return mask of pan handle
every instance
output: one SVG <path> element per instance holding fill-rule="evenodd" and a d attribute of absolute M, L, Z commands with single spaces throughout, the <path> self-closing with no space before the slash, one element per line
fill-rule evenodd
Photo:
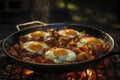
<path fill-rule="evenodd" d="M 20 30 L 28 27 L 42 25 L 40 26 L 44 25 L 48 25 L 49 24 L 39 21 L 31 21 L 33 22 L 29 22 L 16 25 L 17 30 L 20 31 Z"/>

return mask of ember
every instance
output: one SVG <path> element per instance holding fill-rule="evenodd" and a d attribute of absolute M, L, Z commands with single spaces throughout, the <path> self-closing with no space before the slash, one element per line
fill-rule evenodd
<path fill-rule="evenodd" d="M 28 69 L 24 69 L 23 71 L 25 75 L 29 75 L 33 73 L 34 71 Z"/>
<path fill-rule="evenodd" d="M 13 74 L 14 74 L 16 78 L 20 78 L 20 74 L 23 73 L 22 76 L 22 78 L 26 79 L 29 78 L 35 77 L 36 78 L 40 78 L 47 79 L 51 78 L 53 80 L 53 79 L 57 80 L 55 79 L 64 80 L 97 80 L 96 76 L 96 74 L 98 78 L 102 80 L 106 80 L 103 74 L 103 72 L 102 74 L 99 70 L 97 75 L 94 69 L 89 69 L 91 68 L 88 69 L 76 72 L 61 73 L 56 73 L 58 74 L 53 73 L 49 74 L 50 73 L 43 73 L 35 72 L 31 70 L 24 68 L 26 69 L 21 68 L 23 67 L 17 66 L 15 68 L 14 66 Z M 19 73 L 19 77 L 18 75 Z"/>

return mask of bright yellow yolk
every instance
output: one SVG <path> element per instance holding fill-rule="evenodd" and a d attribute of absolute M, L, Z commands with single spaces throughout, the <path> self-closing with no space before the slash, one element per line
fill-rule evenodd
<path fill-rule="evenodd" d="M 67 29 L 65 32 L 65 34 L 70 35 L 77 35 L 77 32 L 75 30 L 71 29 Z"/>
<path fill-rule="evenodd" d="M 37 37 L 43 37 L 45 34 L 45 32 L 40 31 L 36 31 L 32 33 L 31 32 L 31 36 L 36 38 Z"/>
<path fill-rule="evenodd" d="M 67 54 L 67 50 L 63 48 L 58 48 L 54 50 L 53 53 L 55 56 L 62 56 Z"/>
<path fill-rule="evenodd" d="M 28 47 L 28 48 L 33 50 L 36 51 L 43 49 L 43 47 L 41 43 L 35 42 L 37 43 L 30 44 Z"/>
<path fill-rule="evenodd" d="M 100 40 L 93 37 L 91 37 L 89 38 L 87 43 L 89 44 L 93 43 L 91 44 L 101 44 L 101 41 Z"/>

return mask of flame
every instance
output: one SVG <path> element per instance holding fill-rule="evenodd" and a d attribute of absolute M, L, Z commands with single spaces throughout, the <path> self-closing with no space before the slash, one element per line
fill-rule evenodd
<path fill-rule="evenodd" d="M 15 78 L 20 78 L 21 76 L 20 74 L 23 73 L 22 75 L 23 78 L 25 78 L 29 75 L 35 72 L 31 70 L 26 68 L 20 67 L 22 66 L 15 65 L 13 68 L 13 75 L 15 75 Z"/>
<path fill-rule="evenodd" d="M 96 80 L 96 75 L 94 70 L 92 69 L 87 69 L 85 70 L 84 70 L 81 72 L 79 80 L 86 80 L 84 79 L 91 80 Z"/>
<path fill-rule="evenodd" d="M 103 75 L 99 70 L 97 75 L 95 71 L 96 70 L 89 68 L 81 71 L 76 72 L 72 72 L 64 73 L 64 75 L 60 74 L 59 75 L 60 80 L 66 79 L 67 80 L 97 80 L 97 79 L 96 75 L 103 80 L 105 80 L 104 76 Z M 35 72 L 29 69 L 18 66 L 16 66 L 15 68 L 14 66 L 14 71 L 13 71 L 15 75 L 16 78 L 20 78 L 20 73 L 23 72 L 23 73 L 22 77 L 25 78 L 30 75 L 34 74 Z M 47 74 L 42 73 L 44 74 L 41 73 L 40 75 L 43 75 L 44 78 L 48 78 L 49 75 L 52 75 L 52 79 L 53 78 L 56 76 L 58 75 L 52 74 L 47 73 L 49 74 L 45 73 Z"/>
<path fill-rule="evenodd" d="M 91 80 L 92 75 L 93 71 L 91 69 L 87 69 L 88 80 Z"/>
<path fill-rule="evenodd" d="M 24 69 L 23 71 L 25 75 L 29 75 L 33 73 L 34 71 L 28 69 Z"/>
<path fill-rule="evenodd" d="M 90 80 L 96 80 L 96 75 L 94 70 L 92 69 L 87 69 L 76 73 L 75 72 L 71 72 L 67 73 L 67 80 L 76 80 L 76 79 L 76 75 L 78 79 L 77 80 L 87 80 L 85 79 Z"/>

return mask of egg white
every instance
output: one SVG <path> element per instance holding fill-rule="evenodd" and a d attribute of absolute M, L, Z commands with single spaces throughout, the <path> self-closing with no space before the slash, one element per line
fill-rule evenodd
<path fill-rule="evenodd" d="M 48 47 L 45 43 L 42 43 L 34 41 L 29 41 L 31 42 L 27 42 L 23 44 L 23 48 L 28 51 L 34 53 L 42 54 L 43 52 L 44 47 L 45 48 L 49 48 Z M 32 44 L 36 44 L 36 43 L 40 44 L 39 43 L 42 45 L 42 49 L 36 51 L 34 50 L 29 48 L 30 45 Z"/>
<path fill-rule="evenodd" d="M 66 48 L 67 52 L 65 55 L 57 56 L 53 54 L 53 51 L 57 48 L 53 48 L 49 50 L 45 53 L 45 58 L 48 58 L 53 60 L 53 61 L 57 63 L 61 63 L 65 61 L 75 61 L 76 59 L 76 54 L 72 51 L 67 49 Z"/>
<path fill-rule="evenodd" d="M 51 34 L 47 32 L 46 34 L 45 32 L 44 39 L 45 40 L 50 40 L 52 38 L 52 34 Z"/>
<path fill-rule="evenodd" d="M 66 29 L 68 30 L 59 30 L 58 33 L 60 36 L 64 36 L 67 37 L 72 38 L 76 36 L 80 36 L 82 34 L 78 32 L 79 31 L 73 30 L 78 34 L 76 35 L 71 35 L 64 33 L 70 29 Z"/>

